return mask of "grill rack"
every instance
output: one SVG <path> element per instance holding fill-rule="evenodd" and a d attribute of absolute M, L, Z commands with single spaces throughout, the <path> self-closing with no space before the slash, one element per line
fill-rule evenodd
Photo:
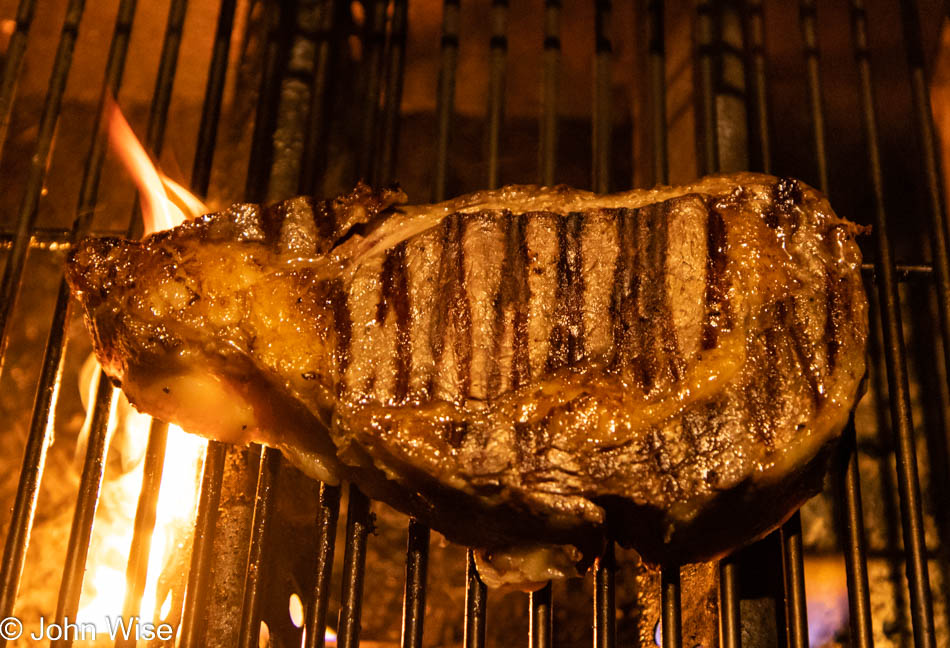
<path fill-rule="evenodd" d="M 892 423 L 896 432 L 898 480 L 915 646 L 936 646 L 922 521 L 922 512 L 897 285 L 899 281 L 927 281 L 935 284 L 943 340 L 950 340 L 950 266 L 947 255 L 943 189 L 927 87 L 916 2 L 900 2 L 915 118 L 929 200 L 934 265 L 895 265 L 888 234 L 864 0 L 851 0 L 852 42 L 859 75 L 862 116 L 874 210 L 875 264 L 863 267 L 879 289 Z M 104 138 L 94 135 L 87 158 L 76 219 L 71 231 L 35 229 L 36 215 L 85 0 L 69 0 L 14 232 L 2 232 L 0 244 L 9 250 L 0 289 L 0 364 L 8 341 L 8 325 L 22 281 L 27 252 L 32 247 L 70 246 L 89 232 L 105 151 Z M 393 0 L 389 19 L 385 0 L 367 0 L 366 94 L 359 166 L 362 175 L 381 182 L 391 178 L 395 160 L 406 31 L 407 0 Z M 31 531 L 62 371 L 69 306 L 68 290 L 62 281 L 54 311 L 16 497 L 0 571 L 0 617 L 12 615 Z M 105 462 L 107 418 L 115 392 L 107 380 L 102 380 L 93 405 L 93 424 L 82 473 L 56 613 L 58 619 L 75 616 Z M 842 523 L 847 570 L 852 642 L 861 647 L 873 645 L 866 556 L 853 424 L 845 430 L 843 468 L 835 474 L 846 502 Z M 180 633 L 182 646 L 202 645 L 200 614 L 207 604 L 213 532 L 228 446 L 209 443 L 196 524 L 196 536 Z M 300 190 L 311 191 L 326 141 L 327 76 L 333 18 L 339 10 L 339 0 L 300 2 L 320 16 L 311 81 L 311 107 L 304 153 L 293 168 L 300 171 Z M 237 0 L 221 0 L 191 186 L 200 195 L 207 193 Z M 279 460 L 275 450 L 262 449 L 239 645 L 257 646 L 261 600 L 259 582 Z M 368 499 L 350 486 L 338 646 L 357 647 L 367 532 L 371 524 Z M 460 0 L 444 0 L 437 110 L 437 140 L 433 200 L 445 199 L 460 25 Z M 609 104 L 611 42 L 606 34 L 612 4 L 596 2 L 592 186 L 599 191 L 609 190 L 611 138 Z M 697 6 L 698 79 L 702 141 L 701 167 L 706 173 L 718 170 L 716 84 L 715 2 L 700 0 Z M 320 487 L 316 587 L 306 609 L 306 646 L 323 646 L 341 491 L 325 484 Z M 764 172 L 771 167 L 762 0 L 746 1 L 750 110 L 755 118 L 750 141 Z M 560 0 L 546 0 L 539 180 L 552 183 L 556 165 Z M 152 424 L 130 558 L 128 608 L 144 585 L 149 533 L 137 523 L 155 509 L 160 476 L 167 425 Z M 507 45 L 507 0 L 492 2 L 487 187 L 497 187 Z M 815 0 L 799 1 L 819 189 L 829 189 Z M 253 202 L 267 198 L 267 163 L 277 169 L 270 146 L 281 102 L 277 74 L 264 74 L 245 196 Z M 663 18 L 663 2 L 648 2 L 654 171 L 659 182 L 667 178 Z M 155 154 L 161 150 L 187 2 L 172 0 L 145 145 Z M 411 521 L 407 557 L 402 646 L 421 647 L 429 530 Z M 796 515 L 781 530 L 786 595 L 787 645 L 807 646 L 800 518 Z M 5 141 L 36 1 L 21 0 L 0 80 L 0 142 Z M 615 646 L 613 547 L 596 565 L 593 622 L 595 647 Z M 136 0 L 122 0 L 109 51 L 103 92 L 118 95 L 135 13 Z M 721 643 L 728 648 L 740 645 L 737 564 L 728 558 L 721 563 Z M 468 554 L 464 646 L 485 646 L 485 586 L 477 579 L 471 550 Z M 675 564 L 662 569 L 663 646 L 682 646 L 679 569 Z M 530 645 L 552 646 L 551 586 L 529 596 Z M 279 70 L 281 51 L 275 44 L 265 54 L 265 70 Z M 133 213 L 127 234 L 139 235 L 140 219 Z M 945 364 L 950 368 L 950 344 L 944 344 Z M 271 10 L 272 28 L 277 30 L 278 12 Z"/>

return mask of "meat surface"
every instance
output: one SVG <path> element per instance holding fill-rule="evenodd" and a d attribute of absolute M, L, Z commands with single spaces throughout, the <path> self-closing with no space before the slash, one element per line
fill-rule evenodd
<path fill-rule="evenodd" d="M 821 194 L 797 181 L 753 174 L 708 177 L 693 184 L 601 196 L 568 188 L 510 187 L 468 195 L 437 205 L 405 206 L 398 190 L 373 191 L 362 185 L 335 200 L 291 199 L 268 207 L 240 204 L 139 241 L 87 238 L 69 256 L 68 282 L 81 303 L 101 366 L 137 408 L 200 434 L 234 443 L 261 442 L 278 448 L 305 472 L 324 481 L 352 480 L 368 494 L 416 516 L 451 539 L 487 550 L 483 556 L 515 555 L 526 544 L 572 545 L 589 558 L 598 554 L 607 535 L 638 550 L 651 563 L 685 563 L 717 557 L 772 530 L 820 488 L 831 450 L 860 394 L 865 368 L 867 309 L 855 237 L 862 228 L 837 217 Z"/>

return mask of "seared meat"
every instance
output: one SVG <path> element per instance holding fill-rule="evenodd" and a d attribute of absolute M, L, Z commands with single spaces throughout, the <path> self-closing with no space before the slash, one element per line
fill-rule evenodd
<path fill-rule="evenodd" d="M 687 562 L 711 558 L 769 532 L 819 489 L 831 448 L 857 399 L 865 368 L 867 306 L 859 271 L 858 227 L 835 216 L 822 195 L 794 180 L 740 173 L 707 178 L 689 186 L 600 196 L 567 188 L 509 187 L 434 205 L 393 207 L 403 197 L 395 191 L 374 193 L 364 186 L 336 200 L 293 199 L 268 207 L 242 204 L 138 241 L 88 238 L 70 256 L 68 279 L 83 308 L 101 365 L 138 408 L 201 434 L 232 442 L 257 441 L 281 448 L 291 461 L 322 480 L 348 479 L 462 543 L 494 549 L 537 543 L 576 545 L 589 556 L 597 553 L 607 531 L 652 562 Z"/>

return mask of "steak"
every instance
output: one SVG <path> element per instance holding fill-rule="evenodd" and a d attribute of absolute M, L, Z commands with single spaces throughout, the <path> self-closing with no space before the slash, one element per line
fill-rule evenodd
<path fill-rule="evenodd" d="M 822 195 L 796 180 L 753 174 L 706 177 L 691 185 L 597 195 L 564 187 L 511 186 L 432 205 L 406 206 L 398 189 L 372 190 L 364 185 L 336 199 L 295 198 L 269 206 L 239 204 L 140 240 L 86 238 L 69 256 L 67 278 L 82 307 L 102 369 L 138 409 L 197 433 L 232 443 L 260 442 L 281 449 L 288 460 L 323 481 L 352 480 L 369 495 L 419 518 L 454 541 L 486 549 L 483 559 L 535 545 L 571 545 L 590 559 L 610 536 L 655 563 L 683 563 L 716 558 L 771 531 L 820 489 L 831 451 L 861 392 L 868 325 L 855 225 L 836 216 Z"/>

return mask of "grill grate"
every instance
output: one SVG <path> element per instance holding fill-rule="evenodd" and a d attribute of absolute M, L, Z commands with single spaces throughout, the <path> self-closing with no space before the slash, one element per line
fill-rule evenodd
<path fill-rule="evenodd" d="M 898 281 L 934 282 L 943 338 L 950 341 L 950 283 L 943 196 L 916 3 L 900 3 L 914 110 L 928 197 L 934 264 L 895 264 L 889 238 L 866 14 L 863 0 L 851 0 L 850 11 L 873 207 L 877 260 L 863 269 L 879 288 L 891 415 L 896 436 L 898 481 L 915 645 L 936 645 L 898 288 Z M 330 69 L 341 39 L 336 32 L 344 3 L 337 0 L 301 0 L 292 8 L 266 4 L 268 39 L 245 190 L 247 200 L 260 201 L 285 196 L 288 186 L 312 194 L 329 152 L 327 124 L 333 122 Z M 93 135 L 85 162 L 77 215 L 70 230 L 36 227 L 37 213 L 85 3 L 71 0 L 67 8 L 14 230 L 1 233 L 6 259 L 0 293 L 0 371 L 9 339 L 9 324 L 22 283 L 28 250 L 69 246 L 90 231 L 105 154 L 104 137 Z M 358 80 L 362 98 L 356 170 L 379 184 L 394 179 L 407 33 L 408 0 L 366 0 L 362 63 Z M 60 282 L 0 573 L 0 617 L 13 614 L 30 538 L 61 379 L 69 309 L 68 288 Z M 101 380 L 93 405 L 94 417 L 81 477 L 56 610 L 57 620 L 76 616 L 106 459 L 108 418 L 116 393 L 107 380 Z M 213 441 L 208 445 L 180 635 L 180 646 L 205 645 L 202 614 L 210 605 L 216 514 L 223 492 L 229 447 Z M 842 519 L 853 645 L 871 647 L 873 634 L 854 424 L 845 430 L 836 481 L 843 498 Z M 280 459 L 278 451 L 262 449 L 238 633 L 240 646 L 258 646 L 264 576 Z M 698 120 L 702 134 L 698 166 L 710 173 L 720 167 L 716 94 L 722 43 L 717 40 L 717 21 L 738 6 L 699 0 L 696 9 Z M 238 0 L 221 1 L 195 152 L 191 187 L 201 196 L 208 191 Z M 447 198 L 461 24 L 460 0 L 444 0 L 436 112 L 436 139 L 432 200 Z M 601 193 L 611 188 L 611 2 L 599 0 L 595 6 L 591 185 Z M 369 500 L 352 485 L 348 492 L 338 646 L 358 647 L 367 537 L 373 526 Z M 123 610 L 130 616 L 144 588 L 168 426 L 155 422 L 151 427 L 127 573 L 130 587 Z M 561 0 L 545 0 L 539 145 L 539 180 L 552 185 L 557 175 Z M 763 2 L 749 0 L 744 7 L 752 155 L 763 172 L 772 168 Z M 319 491 L 314 589 L 305 604 L 305 646 L 324 646 L 341 490 L 323 483 Z M 491 38 L 488 65 L 486 186 L 499 186 L 506 94 L 508 1 L 491 2 Z M 653 176 L 660 183 L 669 178 L 663 1 L 646 3 Z M 828 154 L 819 56 L 817 4 L 814 0 L 799 2 L 808 102 L 819 188 L 829 190 Z M 163 144 L 186 11 L 187 0 L 172 0 L 145 137 L 147 147 L 157 155 Z M 797 513 L 781 530 L 787 646 L 808 646 L 801 521 Z M 422 646 L 430 530 L 411 521 L 406 557 L 402 646 Z M 21 1 L 0 79 L 0 143 L 6 139 L 36 1 Z M 608 648 L 616 644 L 614 547 L 610 546 L 595 567 L 593 607 L 594 646 Z M 113 32 L 102 88 L 104 97 L 120 91 L 136 9 L 136 0 L 122 0 Z M 720 625 L 722 646 L 740 646 L 739 562 L 729 557 L 720 564 Z M 487 590 L 475 572 L 473 552 L 467 552 L 464 646 L 480 648 L 486 644 Z M 665 565 L 661 577 L 663 646 L 683 645 L 679 565 Z M 529 643 L 533 648 L 554 645 L 551 584 L 528 597 Z M 293 43 L 310 44 L 314 55 L 299 69 L 284 38 L 295 18 L 312 26 L 293 33 Z M 302 148 L 273 146 L 283 128 L 301 136 Z M 294 112 L 294 84 L 303 85 L 307 110 Z M 128 234 L 139 234 L 140 217 L 133 211 Z M 950 367 L 950 344 L 943 344 L 946 366 Z"/>

